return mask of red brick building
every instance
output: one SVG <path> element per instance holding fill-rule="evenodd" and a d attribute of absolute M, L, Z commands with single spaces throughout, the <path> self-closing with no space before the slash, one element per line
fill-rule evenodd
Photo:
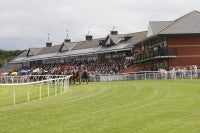
<path fill-rule="evenodd" d="M 196 11 L 193 11 L 173 21 L 154 21 L 149 23 L 148 33 L 147 34 L 147 38 L 137 43 L 133 49 L 134 51 L 135 64 L 136 64 L 141 67 L 142 70 L 156 70 L 160 68 L 169 69 L 170 67 L 181 66 L 196 65 L 200 66 L 200 12 Z"/>

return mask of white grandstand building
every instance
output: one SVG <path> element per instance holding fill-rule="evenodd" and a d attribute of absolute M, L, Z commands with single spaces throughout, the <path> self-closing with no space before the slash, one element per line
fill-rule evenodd
<path fill-rule="evenodd" d="M 46 47 L 35 48 L 31 48 L 27 50 L 19 56 L 14 60 L 10 63 L 19 64 L 23 64 L 23 66 L 29 66 L 34 63 L 50 64 L 55 63 L 62 63 L 66 61 L 73 60 L 91 60 L 99 57 L 100 56 L 123 56 L 127 57 L 130 52 L 132 49 L 134 44 L 144 39 L 147 35 L 147 31 L 140 32 L 127 34 L 120 34 L 119 35 L 117 31 L 111 31 L 111 33 L 104 38 L 94 39 L 93 39 L 92 35 L 86 35 L 86 40 L 84 41 L 77 42 L 73 42 L 69 39 L 68 38 L 64 40 L 63 44 L 57 45 L 52 45 L 51 41 L 46 43 Z"/>

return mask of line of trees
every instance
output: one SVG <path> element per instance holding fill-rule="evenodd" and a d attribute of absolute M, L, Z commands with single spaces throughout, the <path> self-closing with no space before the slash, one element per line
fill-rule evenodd
<path fill-rule="evenodd" d="M 19 50 L 9 51 L 1 50 L 0 48 L 0 68 L 3 67 L 3 66 L 5 62 L 6 61 L 10 61 L 21 54 L 23 51 Z"/>

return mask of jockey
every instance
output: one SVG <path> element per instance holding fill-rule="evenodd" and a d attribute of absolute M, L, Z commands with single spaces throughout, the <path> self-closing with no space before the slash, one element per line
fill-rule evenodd
<path fill-rule="evenodd" d="M 79 71 L 78 67 L 74 67 L 72 70 L 72 75 L 76 76 L 79 75 Z"/>
<path fill-rule="evenodd" d="M 78 72 L 78 68 L 76 67 L 75 66 L 73 71 L 76 72 L 74 73 Z"/>
<path fill-rule="evenodd" d="M 87 74 L 88 72 L 86 67 L 83 67 L 82 71 L 84 71 L 82 72 Z"/>
<path fill-rule="evenodd" d="M 74 76 L 76 74 L 75 69 L 74 67 L 71 67 L 71 74 Z"/>

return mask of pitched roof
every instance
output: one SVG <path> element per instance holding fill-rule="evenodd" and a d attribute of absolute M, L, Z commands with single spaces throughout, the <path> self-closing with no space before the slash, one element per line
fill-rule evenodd
<path fill-rule="evenodd" d="M 141 40 L 146 38 L 147 32 L 148 31 L 141 31 L 143 32 L 138 32 L 124 35 L 127 36 L 131 36 L 130 40 L 127 41 L 127 43 L 131 43 L 134 44 Z"/>
<path fill-rule="evenodd" d="M 17 58 L 20 57 L 26 57 L 29 50 L 25 50 L 24 52 L 20 54 Z"/>
<path fill-rule="evenodd" d="M 140 32 L 126 34 L 122 34 L 112 35 L 108 35 L 106 39 L 107 40 L 110 38 L 112 42 L 116 45 L 121 45 L 128 44 L 133 45 L 139 41 L 146 38 L 147 34 L 147 31 L 144 31 Z"/>
<path fill-rule="evenodd" d="M 148 31 L 147 36 L 150 36 L 156 34 L 162 30 L 164 28 L 173 22 L 174 21 L 150 21 L 149 23 L 149 27 Z"/>
<path fill-rule="evenodd" d="M 70 50 L 77 45 L 77 42 L 64 42 L 60 48 L 61 53 L 63 51 L 69 51 Z"/>
<path fill-rule="evenodd" d="M 76 50 L 80 49 L 93 48 L 99 46 L 101 40 L 104 40 L 106 38 L 98 38 L 100 39 L 95 39 L 88 41 L 83 41 L 77 42 L 77 44 L 70 50 Z"/>
<path fill-rule="evenodd" d="M 200 33 L 200 12 L 199 12 L 195 10 L 196 11 L 193 11 L 177 19 L 171 23 L 167 26 L 162 29 L 158 34 L 183 34 L 190 33 L 188 34 Z"/>
<path fill-rule="evenodd" d="M 38 54 L 43 48 L 30 48 L 27 54 L 27 56 L 33 56 Z"/>
<path fill-rule="evenodd" d="M 61 45 L 53 45 L 55 46 L 48 47 L 44 47 L 39 51 L 37 55 L 47 54 L 59 52 Z"/>

